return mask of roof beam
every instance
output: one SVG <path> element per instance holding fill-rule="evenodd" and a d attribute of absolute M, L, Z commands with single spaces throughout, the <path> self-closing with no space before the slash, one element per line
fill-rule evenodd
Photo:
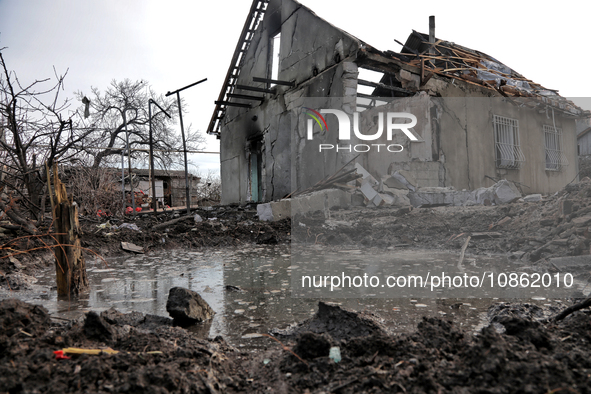
<path fill-rule="evenodd" d="M 226 95 L 231 98 L 235 98 L 240 99 L 258 101 L 264 101 L 265 97 L 263 96 L 257 96 L 241 94 L 229 93 Z"/>
<path fill-rule="evenodd" d="M 292 87 L 296 86 L 294 81 L 288 81 L 276 80 L 265 78 L 253 77 L 253 81 L 256 82 L 260 82 L 272 84 L 288 86 Z"/>
<path fill-rule="evenodd" d="M 247 90 L 252 91 L 266 93 L 273 94 L 277 93 L 275 89 L 270 89 L 255 87 L 237 84 L 235 87 L 236 89 Z"/>
<path fill-rule="evenodd" d="M 251 105 L 249 104 L 237 103 L 226 101 L 215 101 L 215 104 L 218 105 L 222 105 L 240 107 L 247 108 L 251 108 Z"/>

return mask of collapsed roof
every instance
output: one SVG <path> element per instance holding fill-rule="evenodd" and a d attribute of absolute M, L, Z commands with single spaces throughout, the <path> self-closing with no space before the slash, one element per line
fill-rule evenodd
<path fill-rule="evenodd" d="M 413 30 L 405 44 L 398 42 L 404 47 L 400 53 L 392 51 L 381 51 L 369 45 L 341 29 L 335 28 L 357 41 L 359 46 L 356 61 L 360 67 L 384 73 L 379 83 L 359 79 L 358 84 L 375 88 L 370 95 L 358 93 L 358 97 L 372 98 L 383 97 L 402 97 L 415 95 L 418 91 L 425 90 L 425 86 L 431 78 L 460 80 L 490 91 L 491 95 L 504 97 L 517 106 L 527 107 L 541 111 L 551 108 L 567 116 L 576 117 L 591 117 L 591 112 L 583 110 L 567 99 L 559 95 L 557 90 L 549 89 L 528 79 L 487 54 L 446 41 Z M 222 121 L 228 105 L 251 107 L 250 104 L 237 103 L 236 99 L 249 97 L 244 95 L 235 94 L 235 90 L 242 88 L 237 83 L 246 52 L 265 13 L 270 0 L 254 0 L 239 39 L 213 114 L 206 133 L 219 136 Z M 419 82 L 414 85 L 401 80 L 400 70 L 420 76 Z M 268 95 L 275 95 L 276 91 L 272 89 L 250 88 L 264 94 L 261 101 Z M 299 7 L 313 11 L 294 0 Z M 286 82 L 292 89 L 296 84 Z"/>

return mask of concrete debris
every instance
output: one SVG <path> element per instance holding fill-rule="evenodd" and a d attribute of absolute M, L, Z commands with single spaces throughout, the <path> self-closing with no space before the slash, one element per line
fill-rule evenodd
<path fill-rule="evenodd" d="M 517 188 L 512 182 L 505 180 L 501 180 L 492 186 L 487 188 L 480 188 L 473 191 L 457 191 L 450 187 L 439 187 L 419 188 L 415 191 L 409 193 L 410 202 L 414 207 L 425 206 L 452 205 L 452 206 L 469 205 L 497 205 L 504 204 L 516 201 L 521 198 L 521 194 Z"/>
<path fill-rule="evenodd" d="M 328 212 L 332 209 L 338 207 L 347 207 L 351 205 L 352 199 L 352 194 L 339 189 L 324 189 L 295 197 L 258 205 L 257 212 L 260 221 L 277 221 L 286 218 L 292 217 L 293 214 L 305 214 L 320 211 L 329 216 Z"/>
<path fill-rule="evenodd" d="M 392 175 L 392 177 L 399 181 L 401 183 L 408 189 L 412 191 L 415 191 L 418 187 L 417 181 L 416 180 L 414 176 L 409 171 L 403 170 L 396 170 Z"/>
<path fill-rule="evenodd" d="M 532 194 L 528 195 L 523 198 L 524 202 L 538 202 L 542 200 L 542 195 L 540 194 Z"/>
<path fill-rule="evenodd" d="M 378 194 L 373 188 L 370 183 L 365 183 L 359 188 L 362 193 L 368 200 L 373 201 L 374 199 Z"/>
<path fill-rule="evenodd" d="M 386 177 L 382 177 L 381 188 L 386 187 L 392 189 L 397 189 L 406 190 L 408 189 L 404 184 L 394 177 L 392 176 L 384 176 Z"/>
<path fill-rule="evenodd" d="M 274 202 L 259 204 L 256 209 L 260 221 L 275 221 L 290 217 L 294 214 L 306 214 L 320 211 L 325 213 L 326 218 L 330 218 L 330 210 L 336 207 L 363 206 L 374 207 L 388 206 L 395 207 L 422 207 L 451 205 L 453 206 L 490 205 L 506 204 L 521 199 L 521 194 L 513 182 L 502 180 L 487 188 L 481 188 L 471 191 L 458 191 L 451 187 L 419 187 L 418 182 L 410 171 L 402 170 L 396 170 L 390 175 L 382 176 L 379 182 L 360 163 L 355 163 L 355 169 L 347 172 L 348 175 L 353 171 L 357 173 L 356 178 L 350 181 L 359 186 L 335 184 L 339 189 L 325 189 L 304 194 L 299 194 L 294 197 Z M 541 195 L 533 194 L 526 197 L 527 201 L 541 201 Z M 571 207 L 565 206 L 566 211 Z"/>
<path fill-rule="evenodd" d="M 373 186 L 378 186 L 379 182 L 366 170 L 359 163 L 355 163 L 355 168 L 358 174 L 359 174 L 363 177 L 357 181 L 361 184 L 368 182 Z"/>
<path fill-rule="evenodd" d="M 171 317 L 179 324 L 184 325 L 197 323 L 212 319 L 215 313 L 208 304 L 198 293 L 188 289 L 180 287 L 175 287 L 170 289 L 168 298 L 166 308 Z"/>

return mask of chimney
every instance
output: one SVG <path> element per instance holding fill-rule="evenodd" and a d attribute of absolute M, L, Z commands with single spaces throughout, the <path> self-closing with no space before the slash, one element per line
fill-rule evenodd
<path fill-rule="evenodd" d="M 433 44 L 434 42 L 435 44 L 435 16 L 430 16 L 429 19 L 429 43 Z M 431 46 L 429 50 L 429 55 L 434 55 L 435 53 L 433 46 Z"/>

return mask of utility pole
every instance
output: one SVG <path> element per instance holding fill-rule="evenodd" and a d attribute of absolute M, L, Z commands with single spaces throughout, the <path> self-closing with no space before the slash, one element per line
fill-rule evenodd
<path fill-rule="evenodd" d="M 152 123 L 152 119 L 151 104 L 155 105 L 167 116 L 171 119 L 171 115 L 163 109 L 160 105 L 150 98 L 148 102 L 149 114 L 149 144 L 150 152 L 149 150 L 150 160 L 150 175 L 152 182 L 152 206 L 154 214 L 156 216 L 157 208 L 156 188 L 155 183 L 155 173 L 153 153 L 153 140 Z"/>
<path fill-rule="evenodd" d="M 207 80 L 207 77 L 201 80 L 172 92 L 167 92 L 165 96 L 167 97 L 171 95 L 176 93 L 177 97 L 181 130 L 183 146 L 184 158 L 185 181 L 186 189 L 186 205 L 187 215 L 190 214 L 190 189 L 188 177 L 188 168 L 187 155 L 186 142 L 183 124 L 182 111 L 181 105 L 180 92 L 203 82 Z"/>

